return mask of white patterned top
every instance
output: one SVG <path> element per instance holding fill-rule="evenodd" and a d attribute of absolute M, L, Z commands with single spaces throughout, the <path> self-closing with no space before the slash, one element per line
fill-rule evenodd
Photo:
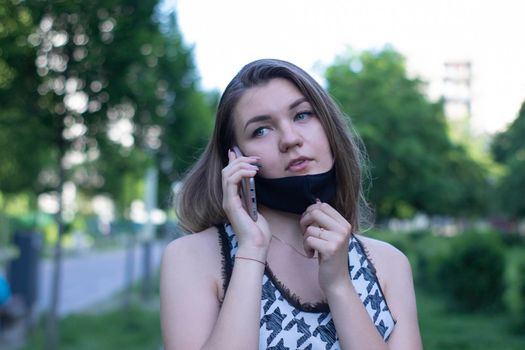
<path fill-rule="evenodd" d="M 309 350 L 317 349 L 336 350 L 340 349 L 334 323 L 327 304 L 314 305 L 302 304 L 277 280 L 267 264 L 262 282 L 262 292 L 259 349 L 272 350 L 300 349 Z M 369 260 L 361 243 L 353 234 L 349 244 L 349 269 L 351 280 L 371 319 L 384 340 L 388 339 L 395 326 L 395 322 L 389 309 L 376 276 L 374 267 Z M 237 247 L 237 241 L 231 226 L 219 227 L 223 256 L 224 288 L 227 289 Z"/>

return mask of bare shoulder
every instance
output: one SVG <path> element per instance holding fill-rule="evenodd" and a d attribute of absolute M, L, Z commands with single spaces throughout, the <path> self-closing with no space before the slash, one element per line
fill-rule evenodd
<path fill-rule="evenodd" d="M 360 235 L 355 236 L 362 242 L 366 249 L 370 259 L 376 268 L 377 274 L 382 286 L 387 287 L 392 279 L 397 279 L 398 277 L 411 278 L 411 269 L 409 261 L 405 254 L 389 243 L 372 238 Z"/>
<path fill-rule="evenodd" d="M 203 231 L 186 235 L 171 241 L 165 248 L 163 256 L 163 267 L 168 268 L 176 268 L 175 264 L 184 269 L 191 266 L 192 270 L 196 269 L 197 265 L 208 274 L 211 274 L 216 276 L 220 274 L 220 263 L 221 257 L 219 239 L 217 228 L 211 227 Z"/>
<path fill-rule="evenodd" d="M 389 243 L 376 239 L 361 235 L 355 235 L 365 246 L 371 255 L 378 259 L 396 263 L 404 263 L 407 259 L 404 253 Z"/>
<path fill-rule="evenodd" d="M 191 255 L 205 253 L 209 253 L 209 250 L 215 250 L 218 246 L 218 235 L 217 228 L 211 227 L 203 231 L 196 233 L 187 234 L 170 242 L 165 249 L 165 254 L 181 253 L 185 252 Z"/>
<path fill-rule="evenodd" d="M 166 349 L 183 348 L 201 348 L 202 344 L 210 334 L 219 312 L 221 296 L 220 292 L 221 266 L 221 253 L 217 228 L 213 227 L 201 232 L 186 235 L 171 242 L 166 247 L 162 258 L 160 278 L 160 303 L 162 332 Z M 200 325 L 195 329 L 194 325 Z"/>

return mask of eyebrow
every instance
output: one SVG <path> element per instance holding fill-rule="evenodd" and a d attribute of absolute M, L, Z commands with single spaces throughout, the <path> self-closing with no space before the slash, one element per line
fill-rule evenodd
<path fill-rule="evenodd" d="M 244 127 L 244 131 L 246 130 L 249 124 L 264 121 L 270 120 L 272 116 L 266 115 L 259 115 L 261 116 L 256 116 L 249 119 L 245 125 Z M 308 102 L 308 99 L 306 97 L 302 97 L 290 104 L 289 109 L 290 110 L 294 109 L 295 108 L 299 105 L 305 102 Z"/>

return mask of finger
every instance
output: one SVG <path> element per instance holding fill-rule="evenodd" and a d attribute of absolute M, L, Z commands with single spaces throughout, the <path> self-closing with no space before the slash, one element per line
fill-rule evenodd
<path fill-rule="evenodd" d="M 257 172 L 257 168 L 248 164 L 248 166 L 252 168 L 241 168 L 237 169 L 229 175 L 225 174 L 223 175 L 225 176 L 223 184 L 223 189 L 225 196 L 232 198 L 239 195 L 239 185 L 242 178 L 250 178 L 255 176 Z"/>
<path fill-rule="evenodd" d="M 253 164 L 254 159 L 249 157 L 245 157 L 234 159 L 235 155 L 232 151 L 228 154 L 233 156 L 229 160 L 229 164 L 222 170 L 223 178 L 227 178 L 237 171 L 241 169 L 247 169 L 254 170 L 252 169 L 258 170 L 259 168 L 258 166 Z"/>
<path fill-rule="evenodd" d="M 318 208 L 329 216 L 331 217 L 338 222 L 344 232 L 351 233 L 352 231 L 352 226 L 344 216 L 340 214 L 337 210 L 327 203 L 320 203 L 319 207 Z"/>
<path fill-rule="evenodd" d="M 234 152 L 228 151 L 228 164 L 225 168 L 225 170 L 228 166 L 236 164 L 247 164 L 255 166 L 260 167 L 259 161 L 261 160 L 261 157 L 254 156 L 250 157 L 237 157 Z"/>
<path fill-rule="evenodd" d="M 327 203 L 317 203 L 310 206 L 305 212 L 302 217 L 300 222 L 303 227 L 303 231 L 309 225 L 315 225 L 320 226 L 333 231 L 349 233 L 351 232 L 351 226 L 345 218 L 336 210 Z"/>
<path fill-rule="evenodd" d="M 334 208 L 329 204 L 327 203 L 319 203 L 318 208 L 325 213 L 331 217 L 338 221 L 346 221 L 346 219 Z"/>
<path fill-rule="evenodd" d="M 312 237 L 308 236 L 304 236 L 303 241 L 303 247 L 307 257 L 309 258 L 313 258 L 315 256 L 316 252 L 316 251 L 310 244 L 308 240 L 308 239 Z"/>
<path fill-rule="evenodd" d="M 306 213 L 300 220 L 300 224 L 303 229 L 303 233 L 309 226 L 316 226 L 323 227 L 327 229 L 336 229 L 340 226 L 337 221 L 332 218 L 325 213 L 317 209 L 313 209 Z"/>
<path fill-rule="evenodd" d="M 236 166 L 240 166 L 242 165 L 251 167 L 255 167 L 258 169 L 262 166 L 257 162 L 261 159 L 257 157 L 247 157 L 233 158 L 235 156 L 232 152 L 228 154 L 232 154 L 232 158 L 229 158 L 229 162 L 227 166 L 223 169 L 236 169 Z"/>
<path fill-rule="evenodd" d="M 234 152 L 230 149 L 228 151 L 228 159 L 230 164 L 234 159 L 235 161 L 236 157 L 236 156 Z"/>
<path fill-rule="evenodd" d="M 316 250 L 312 248 L 308 247 L 304 246 L 305 254 L 308 258 L 314 258 L 316 254 Z"/>
<path fill-rule="evenodd" d="M 311 204 L 311 205 L 307 207 L 306 212 L 316 209 L 320 210 L 324 212 L 328 215 L 338 219 L 344 219 L 344 217 L 334 208 L 328 203 L 324 202 L 318 201 L 315 202 L 317 203 Z"/>
<path fill-rule="evenodd" d="M 307 237 L 313 237 L 318 239 L 325 240 L 325 241 L 330 239 L 330 235 L 331 233 L 326 230 L 322 227 L 314 226 L 308 226 L 308 228 L 307 228 L 304 236 Z"/>
<path fill-rule="evenodd" d="M 240 183 L 242 178 L 251 178 L 255 176 L 258 170 L 257 167 L 249 165 L 245 165 L 232 170 L 231 174 L 225 174 L 225 184 L 234 187 Z"/>
<path fill-rule="evenodd" d="M 328 241 L 324 240 L 312 236 L 308 236 L 304 241 L 305 251 L 316 251 L 319 255 L 321 257 L 331 256 L 335 250 L 334 244 Z"/>

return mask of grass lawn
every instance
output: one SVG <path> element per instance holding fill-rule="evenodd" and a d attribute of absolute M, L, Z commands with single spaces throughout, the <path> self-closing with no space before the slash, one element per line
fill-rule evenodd
<path fill-rule="evenodd" d="M 121 309 L 109 311 L 98 314 L 81 314 L 68 316 L 60 321 L 60 350 L 107 350 L 111 349 L 134 350 L 160 350 L 161 341 L 159 317 L 158 311 L 134 306 L 127 312 Z M 43 326 L 30 338 L 23 350 L 36 350 L 44 348 Z"/>
<path fill-rule="evenodd" d="M 490 315 L 486 314 L 475 314 L 455 313 L 448 311 L 444 302 L 423 292 L 417 292 L 418 310 L 421 331 L 425 350 L 436 350 L 440 349 L 455 350 L 525 350 L 525 329 L 521 335 L 513 334 L 509 331 L 508 318 L 503 314 Z"/>
<path fill-rule="evenodd" d="M 525 333 L 520 336 L 508 332 L 508 322 L 505 315 L 470 314 L 452 313 L 447 310 L 444 302 L 426 293 L 418 292 L 418 309 L 423 341 L 425 350 L 475 350 L 525 350 Z M 98 350 L 115 349 L 138 350 L 159 350 L 161 342 L 158 308 L 142 308 L 135 306 L 127 314 L 121 309 L 94 314 L 85 314 L 69 316 L 62 320 L 60 325 L 61 333 L 60 350 Z M 29 341 L 24 350 L 32 350 L 43 349 L 43 338 L 42 331 L 38 331 Z"/>

